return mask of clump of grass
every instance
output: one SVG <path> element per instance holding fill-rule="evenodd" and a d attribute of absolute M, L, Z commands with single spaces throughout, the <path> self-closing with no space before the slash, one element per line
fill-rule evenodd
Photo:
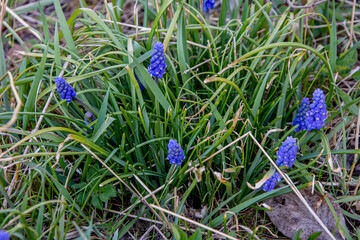
<path fill-rule="evenodd" d="M 0 39 L 1 43 L 22 45 L 22 57 L 12 69 L 5 60 L 4 49 L 0 49 L 1 142 L 0 151 L 1 162 L 0 179 L 1 202 L 0 227 L 19 239 L 47 239 L 90 238 L 119 239 L 125 236 L 136 238 L 150 236 L 183 239 L 191 235 L 196 239 L 215 237 L 240 238 L 249 239 L 268 234 L 261 226 L 261 209 L 257 204 L 263 200 L 308 186 L 316 179 L 315 187 L 320 191 L 324 189 L 344 204 L 343 212 L 352 227 L 349 232 L 342 226 L 345 235 L 349 238 L 355 237 L 358 218 L 349 202 L 359 201 L 356 185 L 358 178 L 349 167 L 349 157 L 354 155 L 354 167 L 360 150 L 347 147 L 352 140 L 358 145 L 358 129 L 357 121 L 359 97 L 358 84 L 352 80 L 353 87 L 346 89 L 347 79 L 356 79 L 357 43 L 353 44 L 353 37 L 343 37 L 343 31 L 337 28 L 337 21 L 353 17 L 346 12 L 350 5 L 323 4 L 316 6 L 317 13 L 311 19 L 308 8 L 300 9 L 258 1 L 224 1 L 205 14 L 200 1 L 139 1 L 143 18 L 139 20 L 139 8 L 134 7 L 133 25 L 121 23 L 124 1 L 107 1 L 102 11 L 95 12 L 82 1 L 67 22 L 59 0 L 53 2 L 58 21 L 54 24 L 45 16 L 42 5 L 33 4 L 7 12 L 1 22 L 5 28 Z M 328 114 L 325 127 L 319 130 L 295 132 L 297 125 L 291 125 L 305 96 L 310 98 L 317 87 L 325 91 Z M 16 15 L 36 8 L 41 14 L 42 29 L 26 28 L 41 39 L 30 47 L 21 38 L 18 33 L 22 26 L 10 24 Z M 293 168 L 279 167 L 273 161 L 282 143 L 289 135 L 297 139 L 299 151 Z M 164 74 L 154 74 L 147 69 L 154 61 L 153 47 L 156 42 L 162 43 L 166 63 L 154 66 L 166 67 Z M 261 186 L 276 171 L 285 176 L 286 185 L 265 193 Z M 77 94 L 69 101 L 59 95 L 55 80 L 59 76 L 64 78 Z M 176 164 L 169 164 L 168 154 L 177 159 Z M 250 220 L 244 212 L 254 210 Z M 358 29 L 359 25 L 351 25 L 352 33 Z M 177 145 L 168 146 L 170 141 L 176 141 Z M 143 229 L 144 224 L 152 230 Z"/>

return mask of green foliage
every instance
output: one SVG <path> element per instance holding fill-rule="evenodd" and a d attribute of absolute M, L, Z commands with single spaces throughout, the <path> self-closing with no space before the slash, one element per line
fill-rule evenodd
<path fill-rule="evenodd" d="M 86 175 L 86 180 L 80 183 L 74 184 L 70 186 L 76 191 L 75 195 L 77 200 L 82 205 L 86 204 L 89 198 L 91 198 L 90 203 L 96 208 L 102 210 L 103 208 L 103 204 L 109 201 L 113 197 L 117 196 L 114 186 L 109 184 L 105 186 L 99 186 L 99 184 L 103 178 L 106 174 L 106 170 L 105 172 L 104 169 L 99 169 L 99 166 L 96 164 L 89 169 Z"/>
<path fill-rule="evenodd" d="M 306 239 L 309 240 L 314 240 L 322 234 L 322 232 L 316 232 L 312 234 Z M 301 233 L 302 229 L 299 229 L 295 234 L 293 238 L 293 240 L 299 240 L 303 239 L 301 237 Z"/>
<path fill-rule="evenodd" d="M 171 228 L 173 233 L 173 238 L 174 236 L 175 240 L 187 240 L 187 236 L 185 232 L 180 229 L 177 225 L 173 224 L 171 224 Z"/>
<path fill-rule="evenodd" d="M 20 239 L 48 238 L 63 239 L 74 230 L 84 238 L 90 237 L 119 239 L 134 227 L 142 235 L 155 220 L 162 222 L 156 226 L 170 235 L 170 228 L 175 239 L 187 239 L 189 231 L 185 232 L 179 226 L 189 229 L 197 229 L 184 221 L 151 208 L 153 204 L 190 218 L 187 212 L 203 210 L 202 217 L 194 220 L 210 227 L 220 229 L 231 216 L 225 212 L 232 212 L 240 223 L 255 232 L 240 233 L 229 229 L 229 236 L 246 238 L 263 233 L 252 224 L 258 221 L 258 202 L 291 191 L 287 186 L 268 192 L 248 187 L 257 184 L 272 167 L 265 153 L 275 160 L 277 150 L 288 135 L 298 138 L 300 153 L 294 169 L 283 169 L 298 186 L 317 180 L 332 185 L 325 190 L 332 195 L 345 194 L 338 199 L 345 203 L 351 194 L 347 186 L 357 181 L 358 177 L 348 180 L 349 169 L 345 168 L 348 155 L 360 154 L 359 150 L 349 149 L 347 141 L 359 109 L 358 71 L 353 73 L 354 88 L 344 89 L 339 81 L 349 75 L 357 65 L 359 42 L 346 49 L 342 45 L 348 38 L 336 23 L 345 19 L 349 6 L 330 3 L 318 5 L 316 17 L 309 18 L 303 9 L 292 9 L 279 1 L 239 1 L 231 8 L 232 1 L 226 0 L 214 13 L 202 14 L 199 0 L 179 1 L 167 0 L 156 6 L 155 1 L 138 1 L 137 5 L 144 8 L 143 14 L 133 16 L 134 26 L 125 25 L 122 17 L 129 9 L 123 9 L 124 1 L 109 1 L 102 11 L 95 12 L 81 0 L 80 7 L 66 20 L 60 1 L 42 1 L 18 9 L 16 0 L 11 7 L 19 14 L 53 5 L 58 21 L 54 22 L 40 11 L 39 20 L 44 22 L 41 34 L 43 39 L 30 47 L 18 34 L 20 27 L 13 24 L 13 16 L 6 14 L 4 22 L 6 33 L 1 35 L 0 43 L 19 43 L 26 53 L 18 66 L 6 65 L 4 51 L 0 48 L 0 95 L 4 104 L 0 108 L 0 128 L 10 121 L 15 111 L 14 94 L 5 68 L 13 73 L 14 81 L 23 104 L 15 119 L 15 123 L 1 135 L 0 156 L 3 166 L 9 164 L 21 171 L 17 173 L 0 169 L 0 201 L 6 212 L 0 214 L 0 229 L 4 227 Z M 302 98 L 310 97 L 315 88 L 321 88 L 326 93 L 329 114 L 326 127 L 320 132 L 296 132 L 291 124 Z M 158 85 L 148 72 L 153 44 L 158 41 L 164 42 L 167 68 L 163 79 L 158 79 Z M 69 104 L 58 96 L 54 79 L 61 74 L 75 89 L 78 99 Z M 170 139 L 176 139 L 184 150 L 186 158 L 181 166 L 171 166 L 167 158 L 167 145 Z M 342 168 L 341 173 L 332 171 L 329 165 L 317 160 L 329 156 L 337 157 Z M 215 233 L 202 231 L 198 228 L 189 239 L 211 238 Z M 85 123 L 84 114 L 90 110 L 96 118 L 88 127 Z M 358 216 L 348 209 L 343 212 L 352 221 L 358 220 Z M 256 213 L 249 217 L 243 213 L 254 209 Z M 141 92 L 135 74 L 145 89 Z M 18 183 L 8 191 L 12 179 Z M 334 179 L 340 179 L 338 184 L 333 184 Z M 304 28 L 305 23 L 312 28 Z"/>

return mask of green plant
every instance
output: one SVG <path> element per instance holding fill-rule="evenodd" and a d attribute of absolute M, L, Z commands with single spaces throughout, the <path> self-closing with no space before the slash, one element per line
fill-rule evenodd
<path fill-rule="evenodd" d="M 350 48 L 342 48 L 339 55 L 336 48 L 339 41 L 343 41 L 335 23 L 342 19 L 342 7 L 330 2 L 319 6 L 315 18 L 307 21 L 309 15 L 302 9 L 291 11 L 290 7 L 258 1 L 240 1 L 232 7 L 229 0 L 223 0 L 215 22 L 209 15 L 203 15 L 196 0 L 185 1 L 165 0 L 160 4 L 137 1 L 144 8 L 144 19 L 140 23 L 136 14 L 130 31 L 124 31 L 125 25 L 121 21 L 123 1 L 108 1 L 101 12 L 95 12 L 80 1 L 81 6 L 66 20 L 59 0 L 53 2 L 58 21 L 54 24 L 44 16 L 42 4 L 51 4 L 45 1 L 38 5 L 33 4 L 24 9 L 15 8 L 13 12 L 28 11 L 31 7 L 41 12 L 42 32 L 29 27 L 41 40 L 29 47 L 18 34 L 19 27 L 10 24 L 14 16 L 7 14 L 3 22 L 7 34 L 1 34 L 0 43 L 19 43 L 27 54 L 8 73 L 3 49 L 0 49 L 0 95 L 3 99 L 0 115 L 1 138 L 0 157 L 4 165 L 0 172 L 1 207 L 5 209 L 0 215 L 0 228 L 5 228 L 20 239 L 54 238 L 62 239 L 72 231 L 82 232 L 81 226 L 90 226 L 95 236 L 118 239 L 138 223 L 161 224 L 164 231 L 172 231 L 176 239 L 183 239 L 186 233 L 179 229 L 180 225 L 188 229 L 197 229 L 179 217 L 190 209 L 206 209 L 197 222 L 214 229 L 224 228 L 224 232 L 231 236 L 235 233 L 226 226 L 239 217 L 244 220 L 237 224 L 251 229 L 232 237 L 252 238 L 265 231 L 248 223 L 259 220 L 257 214 L 241 218 L 244 211 L 265 210 L 257 204 L 268 198 L 292 191 L 287 185 L 268 192 L 261 191 L 261 185 L 266 175 L 275 171 L 270 161 L 284 140 L 290 135 L 298 139 L 300 153 L 293 169 L 287 171 L 286 183 L 294 188 L 302 188 L 314 181 L 331 184 L 326 190 L 335 197 L 340 191 L 339 201 L 346 202 L 351 193 L 347 186 L 357 181 L 358 177 L 347 179 L 350 171 L 344 167 L 349 155 L 359 154 L 359 150 L 349 148 L 347 142 L 358 114 L 359 92 L 357 86 L 345 93 L 335 76 L 346 77 L 353 68 L 357 58 L 357 43 Z M 291 125 L 303 97 L 309 97 L 315 88 L 321 88 L 327 95 L 326 102 L 329 113 L 324 130 L 295 133 L 296 126 Z M 155 42 L 162 42 L 165 50 L 166 71 L 162 78 L 154 80 L 148 71 Z M 75 89 L 78 100 L 68 103 L 57 94 L 55 80 L 60 74 Z M 184 151 L 185 158 L 180 166 L 171 165 L 167 158 L 169 140 L 175 138 Z M 359 219 L 348 206 L 343 213 L 352 221 Z M 85 115 L 89 110 L 94 116 L 91 126 Z M 166 209 L 177 215 L 166 214 L 152 205 Z M 303 25 L 316 26 L 321 23 L 326 27 L 306 29 Z M 202 235 L 210 238 L 214 233 L 207 229 Z M 193 239 L 198 239 L 200 230 L 196 230 Z M 355 194 L 350 201 L 360 200 L 359 196 Z M 351 237 L 352 232 L 344 229 L 345 235 Z M 50 24 L 54 25 L 54 35 L 50 33 Z M 335 165 L 333 158 L 339 158 L 339 165 Z"/>

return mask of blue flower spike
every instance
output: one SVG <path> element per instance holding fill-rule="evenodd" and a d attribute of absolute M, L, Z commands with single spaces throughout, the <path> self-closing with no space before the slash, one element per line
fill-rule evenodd
<path fill-rule="evenodd" d="M 289 136 L 282 144 L 282 145 L 277 152 L 278 159 L 276 160 L 276 164 L 279 166 L 283 166 L 287 165 L 290 169 L 292 167 L 296 159 L 297 150 L 298 150 L 296 139 L 292 138 L 294 137 Z"/>
<path fill-rule="evenodd" d="M 263 190 L 268 192 L 274 190 L 276 184 L 281 181 L 282 177 L 277 171 L 271 178 L 267 180 L 263 186 Z"/>
<path fill-rule="evenodd" d="M 95 118 L 95 117 L 91 111 L 87 111 L 85 114 L 84 119 L 86 126 L 87 126 L 96 119 Z M 90 129 L 93 129 L 93 127 L 90 127 Z"/>
<path fill-rule="evenodd" d="M 148 68 L 148 72 L 154 77 L 157 79 L 158 78 L 162 78 L 165 71 L 166 66 L 165 59 L 164 47 L 162 43 L 160 42 L 156 42 L 158 43 L 155 43 L 151 59 L 150 58 L 150 63 L 151 63 Z"/>
<path fill-rule="evenodd" d="M 306 97 L 302 99 L 299 110 L 293 122 L 293 125 L 299 125 L 295 130 L 295 131 L 299 131 L 306 130 L 307 129 L 305 121 L 306 117 L 306 113 L 308 112 L 310 103 L 309 98 L 306 98 Z"/>
<path fill-rule="evenodd" d="M 55 80 L 56 85 L 58 93 L 60 94 L 62 100 L 63 99 L 65 100 L 69 103 L 76 97 L 76 93 L 73 87 L 68 83 L 61 77 L 57 77 Z"/>
<path fill-rule="evenodd" d="M 203 12 L 207 12 L 211 9 L 213 9 L 216 2 L 215 0 L 203 0 Z"/>
<path fill-rule="evenodd" d="M 316 89 L 313 95 L 313 101 L 311 105 L 310 103 L 309 110 L 306 114 L 306 118 L 305 120 L 306 126 L 308 131 L 312 131 L 314 129 L 319 130 L 323 128 L 325 124 L 325 121 L 327 117 L 327 112 L 325 100 L 325 96 L 322 90 L 320 89 Z"/>
<path fill-rule="evenodd" d="M 10 240 L 10 234 L 7 232 L 3 230 L 0 230 L 0 240 Z"/>
<path fill-rule="evenodd" d="M 172 139 L 169 141 L 168 148 L 168 159 L 170 160 L 170 164 L 176 164 L 180 166 L 182 164 L 182 160 L 186 159 L 185 158 L 183 149 L 181 147 L 176 140 Z"/>

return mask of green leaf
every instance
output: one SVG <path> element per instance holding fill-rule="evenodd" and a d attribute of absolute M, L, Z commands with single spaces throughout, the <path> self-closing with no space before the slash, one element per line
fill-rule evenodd
<path fill-rule="evenodd" d="M 316 232 L 312 234 L 311 234 L 308 239 L 309 240 L 314 240 L 322 234 L 322 232 Z"/>
<path fill-rule="evenodd" d="M 176 11 L 170 25 L 168 29 L 163 43 L 164 47 L 164 51 L 166 51 L 169 42 L 173 32 L 176 25 L 176 23 L 179 17 L 181 12 L 182 12 L 182 7 L 179 7 Z"/>
<path fill-rule="evenodd" d="M 56 72 L 56 76 L 60 76 L 59 75 L 61 71 L 62 65 L 61 67 L 61 62 L 60 45 L 58 35 L 58 28 L 57 21 L 55 25 L 54 42 L 55 58 Z"/>
<path fill-rule="evenodd" d="M 184 87 L 185 88 L 189 89 L 190 88 L 189 84 L 185 84 L 186 83 L 187 83 L 188 76 L 183 72 L 188 69 L 189 61 L 188 53 L 187 40 L 185 25 L 184 17 L 180 16 L 178 20 L 177 41 L 177 48 L 178 60 L 180 65 L 182 80 Z"/>
<path fill-rule="evenodd" d="M 335 72 L 337 53 L 337 37 L 336 28 L 335 5 L 336 7 L 334 0 L 333 1 L 333 12 L 331 28 L 330 39 L 330 65 L 333 72 Z"/>
<path fill-rule="evenodd" d="M 161 91 L 158 86 L 150 75 L 145 69 L 144 67 L 139 64 L 135 58 L 134 57 L 134 61 L 146 83 L 149 88 L 154 95 L 158 102 L 159 102 L 166 112 L 167 112 L 170 110 L 172 110 L 172 108 L 162 92 Z"/>
<path fill-rule="evenodd" d="M 60 26 L 65 38 L 65 40 L 70 51 L 75 55 L 77 55 L 77 51 L 69 28 L 66 21 L 62 8 L 60 4 L 59 0 L 55 0 L 54 3 L 56 15 L 58 19 Z M 63 36 L 61 35 L 61 33 L 59 37 Z"/>
<path fill-rule="evenodd" d="M 301 240 L 301 235 L 302 229 L 300 229 L 294 234 L 293 239 L 294 240 Z"/>
<path fill-rule="evenodd" d="M 116 191 L 113 185 L 109 184 L 101 188 L 100 189 L 100 195 L 99 193 L 101 201 L 105 202 L 109 201 L 112 197 L 116 197 L 117 196 Z"/>
<path fill-rule="evenodd" d="M 353 100 L 349 95 L 339 88 L 340 87 L 335 86 L 335 87 L 339 94 L 341 98 L 345 103 L 347 105 L 353 101 Z M 353 104 L 348 107 L 351 113 L 355 115 L 356 116 L 358 116 L 359 112 L 358 114 L 358 107 L 354 104 Z"/>
<path fill-rule="evenodd" d="M 354 65 L 358 58 L 357 49 L 357 48 L 360 44 L 360 41 L 359 41 L 352 47 L 347 51 L 343 53 L 342 52 L 336 62 L 336 64 L 342 66 L 346 66 L 349 68 L 353 68 Z"/>
<path fill-rule="evenodd" d="M 189 240 L 202 240 L 202 236 L 200 228 L 197 228 L 193 235 L 192 236 L 187 239 Z"/>
<path fill-rule="evenodd" d="M 176 225 L 172 223 L 171 222 L 172 233 L 173 231 L 173 236 L 175 239 L 176 240 L 187 240 L 187 236 L 186 233 L 185 233 Z"/>
<path fill-rule="evenodd" d="M 119 233 L 119 238 L 120 240 L 122 236 L 125 235 L 138 220 L 138 218 L 136 218 L 129 223 L 124 226 L 121 227 L 121 231 Z"/>
<path fill-rule="evenodd" d="M 351 202 L 355 202 L 360 200 L 360 196 L 344 196 L 346 197 L 342 197 L 342 198 L 335 201 L 333 202 L 338 203 Z"/>
<path fill-rule="evenodd" d="M 107 116 L 103 123 L 101 125 L 98 130 L 94 135 L 91 140 L 95 142 L 99 139 L 99 137 L 105 133 L 107 128 L 113 123 L 114 120 L 115 122 L 115 118 L 108 116 Z"/>
<path fill-rule="evenodd" d="M 162 3 L 161 7 L 158 12 L 154 21 L 153 21 L 151 30 L 149 36 L 147 46 L 147 48 L 149 51 L 152 45 L 152 42 L 155 31 L 155 30 L 158 26 L 158 24 L 164 12 L 171 3 L 174 0 L 166 0 L 166 1 Z"/>
<path fill-rule="evenodd" d="M 102 20 L 92 9 L 84 8 L 80 9 L 79 10 L 84 13 L 85 13 L 90 17 L 102 28 L 115 44 L 119 49 L 124 49 L 124 46 L 122 42 L 118 40 L 118 39 L 113 33 L 111 30 Z"/>
<path fill-rule="evenodd" d="M 31 112 L 34 110 L 37 97 L 37 92 L 39 87 L 40 81 L 43 77 L 43 74 L 47 57 L 48 48 L 49 46 L 49 42 L 43 54 L 40 64 L 33 81 L 25 104 L 24 111 Z M 30 115 L 24 115 L 23 118 L 23 129 L 26 129 L 29 121 Z"/>
<path fill-rule="evenodd" d="M 105 119 L 105 117 L 107 110 L 108 101 L 110 88 L 108 88 L 107 92 L 101 105 L 101 107 L 97 117 L 96 123 L 94 127 L 94 133 L 93 135 L 95 136 L 99 130 L 100 127 L 103 123 Z M 97 140 L 93 139 L 91 140 L 95 141 Z"/>
<path fill-rule="evenodd" d="M 80 182 L 82 183 L 77 183 L 70 185 L 70 187 L 76 189 L 74 190 L 79 190 L 85 187 L 86 185 L 86 183 L 84 182 Z"/>
<path fill-rule="evenodd" d="M 48 26 L 46 18 L 42 8 L 40 4 L 40 2 L 38 2 L 39 9 L 41 13 L 41 18 L 43 26 L 42 25 L 45 37 L 45 42 L 48 42 L 49 40 L 50 39 Z"/>
<path fill-rule="evenodd" d="M 103 205 L 98 194 L 95 194 L 91 199 L 90 203 L 96 208 L 101 210 L 103 209 Z"/>

